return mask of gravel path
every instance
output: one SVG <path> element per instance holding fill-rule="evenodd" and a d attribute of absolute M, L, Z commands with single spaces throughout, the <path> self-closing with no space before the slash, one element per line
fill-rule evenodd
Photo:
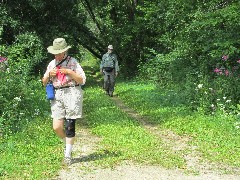
<path fill-rule="evenodd" d="M 92 135 L 84 125 L 80 124 L 77 133 L 73 157 L 75 157 L 74 162 L 71 166 L 63 168 L 59 173 L 58 177 L 54 178 L 54 180 L 131 180 L 195 180 L 240 180 L 240 169 L 236 169 L 217 164 L 210 163 L 202 160 L 200 154 L 196 151 L 196 147 L 191 147 L 186 143 L 191 139 L 188 137 L 181 137 L 169 131 L 167 132 L 160 130 L 147 124 L 143 117 L 140 116 L 132 110 L 126 107 L 117 97 L 113 97 L 113 101 L 125 112 L 142 123 L 143 127 L 145 128 L 155 135 L 160 137 L 165 143 L 171 146 L 172 145 L 174 151 L 180 151 L 187 148 L 189 153 L 184 155 L 187 165 L 185 170 L 177 169 L 165 169 L 159 166 L 139 165 L 128 161 L 124 162 L 120 165 L 113 168 L 102 168 L 94 166 L 93 162 L 96 157 L 97 144 L 102 140 L 99 137 Z M 235 173 L 233 175 L 223 173 L 227 171 Z M 186 172 L 193 172 L 187 175 Z M 198 172 L 195 175 L 194 172 Z"/>

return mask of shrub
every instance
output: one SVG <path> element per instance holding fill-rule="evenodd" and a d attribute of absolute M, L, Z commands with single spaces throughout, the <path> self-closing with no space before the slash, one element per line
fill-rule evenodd
<path fill-rule="evenodd" d="M 37 36 L 32 33 L 27 33 L 18 36 L 15 43 L 11 46 L 7 47 L 3 46 L 0 46 L 3 51 L 2 51 L 0 56 L 7 57 L 8 66 L 5 70 L 0 73 L 0 93 L 0 102 L 1 106 L 0 113 L 0 130 L 5 134 L 7 134 L 18 131 L 23 126 L 25 121 L 30 121 L 33 117 L 37 116 L 42 115 L 47 112 L 48 105 L 45 99 L 45 95 L 40 81 L 38 81 L 38 77 L 32 75 L 34 65 L 40 61 L 43 57 L 41 51 L 41 45 L 40 41 Z"/>

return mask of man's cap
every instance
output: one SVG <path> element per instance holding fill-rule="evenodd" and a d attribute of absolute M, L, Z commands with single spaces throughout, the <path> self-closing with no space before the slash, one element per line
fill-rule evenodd
<path fill-rule="evenodd" d="M 111 50 L 114 48 L 112 47 L 114 46 L 110 45 L 109 44 L 108 49 L 112 49 Z"/>

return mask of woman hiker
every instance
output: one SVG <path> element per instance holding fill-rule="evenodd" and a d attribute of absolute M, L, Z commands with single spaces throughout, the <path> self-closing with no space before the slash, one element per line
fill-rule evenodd
<path fill-rule="evenodd" d="M 64 162 L 69 166 L 72 162 L 72 155 L 71 157 L 74 142 L 75 132 L 75 124 L 76 120 L 82 117 L 83 89 L 81 89 L 81 85 L 84 85 L 86 81 L 86 77 L 84 72 L 82 68 L 75 58 L 68 56 L 68 50 L 72 46 L 68 46 L 64 38 L 57 38 L 53 41 L 53 45 L 47 48 L 48 52 L 54 55 L 54 59 L 48 64 L 47 69 L 42 79 L 43 86 L 45 85 L 51 80 L 55 89 L 55 97 L 51 102 L 51 116 L 53 119 L 53 128 L 58 137 L 60 137 L 66 145 L 64 155 Z"/>

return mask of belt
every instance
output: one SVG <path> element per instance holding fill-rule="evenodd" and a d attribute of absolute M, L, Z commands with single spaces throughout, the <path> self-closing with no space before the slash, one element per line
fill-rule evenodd
<path fill-rule="evenodd" d="M 80 86 L 78 83 L 77 85 L 69 86 L 67 86 L 55 87 L 55 89 L 61 89 L 73 87 Z"/>

